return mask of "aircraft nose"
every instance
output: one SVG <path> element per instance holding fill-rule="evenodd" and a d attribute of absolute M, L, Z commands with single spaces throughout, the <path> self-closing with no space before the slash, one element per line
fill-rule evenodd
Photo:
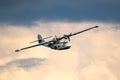
<path fill-rule="evenodd" d="M 69 47 L 71 47 L 71 44 L 69 43 L 64 44 Z"/>

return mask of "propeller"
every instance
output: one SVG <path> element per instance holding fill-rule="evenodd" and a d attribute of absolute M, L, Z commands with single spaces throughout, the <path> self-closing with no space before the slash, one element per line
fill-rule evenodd
<path fill-rule="evenodd" d="M 64 38 L 69 40 L 70 42 L 70 37 L 69 36 L 65 34 L 64 37 Z M 71 33 L 70 32 L 70 34 L 71 34 Z"/>
<path fill-rule="evenodd" d="M 58 37 L 55 35 L 55 40 L 58 41 L 59 41 Z"/>

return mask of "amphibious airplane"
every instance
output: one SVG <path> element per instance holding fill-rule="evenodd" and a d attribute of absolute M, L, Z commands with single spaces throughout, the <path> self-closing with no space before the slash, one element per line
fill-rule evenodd
<path fill-rule="evenodd" d="M 38 42 L 38 44 L 34 45 L 19 49 L 15 50 L 15 52 L 17 52 L 27 49 L 34 47 L 44 45 L 42 46 L 48 47 L 55 50 L 62 50 L 69 49 L 71 46 L 70 41 L 70 37 L 84 32 L 95 28 L 98 28 L 100 26 L 93 26 L 95 27 L 91 27 L 87 29 L 77 32 L 68 34 L 69 35 L 65 35 L 61 37 L 57 37 L 55 34 L 55 38 L 54 38 L 51 40 L 47 42 L 45 42 L 45 39 L 49 38 L 53 37 L 52 36 L 44 38 L 42 38 L 42 37 L 39 33 L 38 36 L 38 40 L 31 42 L 30 43 Z"/>

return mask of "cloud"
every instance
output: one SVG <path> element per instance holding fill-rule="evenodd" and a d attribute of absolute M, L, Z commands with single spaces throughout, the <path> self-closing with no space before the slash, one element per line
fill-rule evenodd
<path fill-rule="evenodd" d="M 0 13 L 1 11 L 0 17 L 0 21 L 1 25 L 3 23 L 24 25 L 28 25 L 32 24 L 36 21 L 40 20 L 51 21 L 68 21 L 73 22 L 86 21 L 103 21 L 107 22 L 109 21 L 120 22 L 120 18 L 119 16 L 120 12 L 119 10 L 120 4 L 119 6 L 120 1 L 118 0 L 90 0 L 92 1 L 84 0 L 16 0 L 0 0 Z"/>
<path fill-rule="evenodd" d="M 37 58 L 29 58 L 27 59 L 20 59 L 12 61 L 9 62 L 4 65 L 0 65 L 0 69 L 1 71 L 0 72 L 2 72 L 16 67 L 17 69 L 21 68 L 25 70 L 30 70 L 28 69 L 35 68 L 37 66 L 41 65 L 44 60 L 45 62 L 45 59 Z"/>
<path fill-rule="evenodd" d="M 72 0 L 66 1 L 68 0 L 64 1 L 66 0 L 43 0 L 45 1 L 41 0 L 17 0 L 19 1 L 14 0 L 8 1 L 10 0 L 1 0 L 0 3 L 1 1 L 0 5 L 1 3 L 0 8 L 3 9 L 8 8 L 8 9 L 17 7 L 18 9 L 21 5 L 22 8 L 22 6 L 26 6 L 25 9 L 27 7 L 28 9 L 27 5 L 28 6 L 32 8 L 34 8 L 41 7 L 39 8 L 44 7 L 48 5 L 63 4 L 68 4 L 69 5 L 70 4 L 75 6 L 75 4 L 81 4 L 79 5 L 85 4 L 89 4 L 87 3 L 91 4 L 92 2 L 97 3 L 116 3 L 120 1 L 114 0 L 116 1 L 109 0 L 103 1 L 105 0 L 98 1 L 100 0 L 95 1 L 97 0 L 91 0 L 91 2 L 89 2 L 86 0 L 79 0 L 81 1 L 77 0 Z"/>
<path fill-rule="evenodd" d="M 96 80 L 107 80 L 118 80 L 120 79 L 119 75 L 120 75 L 119 69 L 120 63 L 119 65 L 120 58 L 119 60 L 120 55 L 120 51 L 119 47 L 120 43 L 120 30 L 119 28 L 120 24 L 113 23 L 97 22 L 81 22 L 77 23 L 61 22 L 41 22 L 37 21 L 34 26 L 29 27 L 25 26 L 9 25 L 4 25 L 0 26 L 0 45 L 1 43 L 0 50 L 0 69 L 1 69 L 5 70 L 0 73 L 0 80 L 10 80 L 8 79 L 17 80 L 25 79 L 28 80 L 34 80 L 38 79 L 47 80 L 56 80 L 54 79 L 61 80 L 81 80 L 91 80 L 89 79 Z M 69 34 L 71 32 L 75 32 L 89 27 L 96 26 L 96 25 L 100 26 L 100 28 L 89 31 L 82 34 L 76 35 L 78 36 L 71 37 L 71 42 L 72 46 L 69 50 L 59 51 L 53 50 L 46 47 L 41 46 L 23 51 L 18 54 L 15 53 L 14 50 L 21 47 L 28 46 L 27 43 L 31 42 L 32 40 L 36 40 L 36 36 L 38 33 L 42 35 L 43 35 L 43 37 L 54 35 L 61 36 L 65 34 Z M 48 59 L 44 61 L 43 59 Z M 31 45 L 33 44 L 28 44 Z"/>
<path fill-rule="evenodd" d="M 48 5 L 45 3 L 49 2 L 47 0 L 43 1 L 44 0 L 33 0 L 35 1 L 31 0 L 17 0 L 19 1 L 14 0 L 8 1 L 10 0 L 2 0 L 0 1 L 1 3 L 0 8 L 3 9 L 13 9 L 11 8 L 15 9 L 15 7 L 19 9 L 20 7 L 24 6 L 25 8 L 29 6 L 30 7 L 37 8 L 37 6 L 41 7 L 40 6 Z M 50 0 L 53 1 L 55 0 Z M 43 4 L 45 5 L 42 5 Z"/>

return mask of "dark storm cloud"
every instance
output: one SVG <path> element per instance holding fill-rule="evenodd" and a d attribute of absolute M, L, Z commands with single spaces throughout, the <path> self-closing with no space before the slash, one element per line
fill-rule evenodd
<path fill-rule="evenodd" d="M 35 58 L 29 58 L 27 59 L 22 59 L 14 60 L 9 62 L 4 65 L 0 65 L 0 72 L 2 72 L 9 69 L 10 68 L 14 67 L 15 69 L 15 67 L 25 69 L 23 70 L 27 70 L 42 64 L 42 62 L 46 60 L 47 59 Z"/>
<path fill-rule="evenodd" d="M 61 21 L 65 20 L 72 21 L 80 21 L 85 20 L 90 21 L 88 20 L 106 21 L 113 21 L 120 22 L 120 15 L 119 17 L 120 11 L 119 12 L 120 5 L 120 1 L 118 0 L 83 0 L 0 0 L 0 22 L 3 23 L 23 24 L 30 24 L 34 22 L 35 21 L 39 20 L 56 21 L 56 20 Z"/>
<path fill-rule="evenodd" d="M 3 10 L 14 10 L 19 9 L 17 10 L 23 9 L 27 9 L 25 8 L 29 9 L 33 8 L 32 9 L 38 8 L 39 9 L 42 7 L 43 8 L 48 5 L 53 4 L 57 1 L 51 0 L 0 0 L 0 9 Z"/>

